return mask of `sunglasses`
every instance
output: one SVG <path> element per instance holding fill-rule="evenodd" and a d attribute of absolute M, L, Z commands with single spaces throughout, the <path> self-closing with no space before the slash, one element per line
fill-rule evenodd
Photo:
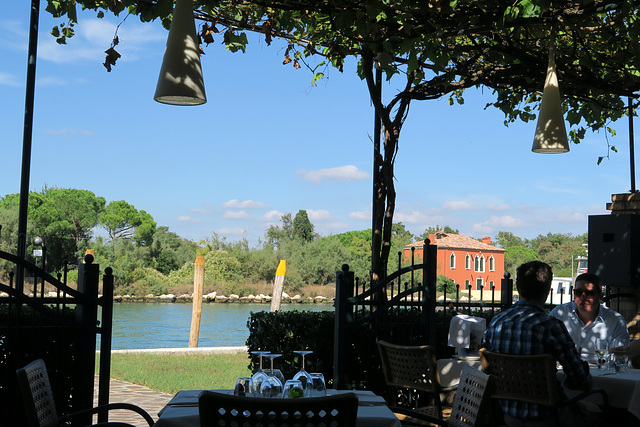
<path fill-rule="evenodd" d="M 594 290 L 574 289 L 574 296 L 577 297 L 582 297 L 584 296 L 588 298 L 591 297 L 599 296 L 599 292 L 595 290 Z"/>

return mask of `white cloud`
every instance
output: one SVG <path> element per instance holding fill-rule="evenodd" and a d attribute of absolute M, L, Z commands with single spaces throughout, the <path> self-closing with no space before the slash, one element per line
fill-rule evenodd
<path fill-rule="evenodd" d="M 226 211 L 222 216 L 223 218 L 228 219 L 245 219 L 249 218 L 249 215 L 244 211 Z"/>
<path fill-rule="evenodd" d="M 64 136 L 75 135 L 90 136 L 94 136 L 94 132 L 84 129 L 78 129 L 66 128 L 64 129 L 55 130 L 51 129 L 47 129 L 45 133 L 52 135 Z"/>
<path fill-rule="evenodd" d="M 443 208 L 447 210 L 457 211 L 462 210 L 472 210 L 477 208 L 472 204 L 466 201 L 448 201 L 443 204 Z"/>
<path fill-rule="evenodd" d="M 524 221 L 507 215 L 503 216 L 496 216 L 492 215 L 489 220 L 479 223 L 474 224 L 472 228 L 473 232 L 491 233 L 501 229 L 523 228 L 529 225 Z"/>
<path fill-rule="evenodd" d="M 297 174 L 302 175 L 302 179 L 318 184 L 325 181 L 354 181 L 367 179 L 371 176 L 367 172 L 361 171 L 354 165 L 347 165 L 345 166 L 325 169 L 321 169 L 310 171 L 302 170 L 298 170 Z"/>
<path fill-rule="evenodd" d="M 223 203 L 221 207 L 228 209 L 261 209 L 265 208 L 264 203 L 250 200 L 240 201 L 237 199 L 232 199 Z"/>
<path fill-rule="evenodd" d="M 400 222 L 412 224 L 425 223 L 429 222 L 429 217 L 421 212 L 415 211 L 407 212 L 397 211 L 394 216 L 394 223 Z"/>
<path fill-rule="evenodd" d="M 371 218 L 371 211 L 360 211 L 356 212 L 350 212 L 348 216 L 353 219 L 366 220 L 370 220 Z"/>
<path fill-rule="evenodd" d="M 553 223 L 557 222 L 570 223 L 580 223 L 588 221 L 584 214 L 576 212 L 570 214 L 560 213 L 555 213 L 549 216 L 540 216 L 536 218 L 537 221 L 545 223 L 553 222 Z"/>
<path fill-rule="evenodd" d="M 0 72 L 0 85 L 18 87 L 22 86 L 22 82 L 15 76 L 11 74 L 7 73 Z"/>
<path fill-rule="evenodd" d="M 263 215 L 262 219 L 266 221 L 279 221 L 284 214 L 282 212 L 275 210 L 271 210 Z"/>
<path fill-rule="evenodd" d="M 203 222 L 199 219 L 188 216 L 180 216 L 175 219 L 180 222 L 185 222 L 195 224 L 197 224 Z"/>
<path fill-rule="evenodd" d="M 245 231 L 244 229 L 237 227 L 224 227 L 217 230 L 218 233 L 229 235 L 243 235 Z"/>
<path fill-rule="evenodd" d="M 327 210 L 318 210 L 308 209 L 306 211 L 310 220 L 313 221 L 326 221 L 332 219 L 332 217 L 329 211 Z"/>

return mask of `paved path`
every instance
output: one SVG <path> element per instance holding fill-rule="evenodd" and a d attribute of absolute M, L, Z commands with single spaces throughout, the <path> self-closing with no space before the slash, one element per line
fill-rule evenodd
<path fill-rule="evenodd" d="M 166 405 L 173 396 L 169 394 L 154 391 L 144 386 L 114 379 L 112 378 L 110 382 L 110 402 L 122 402 L 131 403 L 141 407 L 149 413 L 155 421 L 157 420 L 159 411 Z M 121 410 L 114 410 L 109 412 L 109 421 L 115 421 L 126 422 L 138 427 L 148 427 L 148 425 L 136 412 Z M 98 378 L 96 375 L 95 382 L 95 390 L 94 394 L 95 398 L 94 405 L 97 405 L 97 390 Z"/>

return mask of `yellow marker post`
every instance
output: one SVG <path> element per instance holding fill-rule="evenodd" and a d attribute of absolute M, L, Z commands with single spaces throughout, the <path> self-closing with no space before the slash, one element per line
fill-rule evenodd
<path fill-rule="evenodd" d="M 274 289 L 272 298 L 271 303 L 271 307 L 270 311 L 272 312 L 280 310 L 281 306 L 282 296 L 284 284 L 284 280 L 286 272 L 286 260 L 280 260 L 279 264 L 276 271 L 276 275 L 274 283 Z"/>

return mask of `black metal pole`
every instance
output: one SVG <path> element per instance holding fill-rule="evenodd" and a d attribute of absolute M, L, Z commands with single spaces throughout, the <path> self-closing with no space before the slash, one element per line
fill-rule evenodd
<path fill-rule="evenodd" d="M 636 193 L 635 178 L 635 172 L 634 149 L 634 141 L 633 118 L 633 110 L 632 101 L 631 97 L 628 97 L 628 104 L 629 126 L 629 136 L 630 158 L 630 165 L 631 187 L 631 193 Z"/>
<path fill-rule="evenodd" d="M 26 252 L 26 235 L 28 211 L 29 184 L 30 172 L 32 137 L 33 117 L 35 90 L 38 27 L 39 15 L 39 4 L 40 0 L 32 0 L 31 5 L 31 10 L 28 55 L 26 89 L 24 123 L 21 179 L 19 205 L 18 232 L 18 238 L 17 255 L 19 259 L 24 260 Z M 23 269 L 20 265 L 17 272 L 17 277 L 16 286 L 17 290 L 22 291 L 23 287 Z"/>

